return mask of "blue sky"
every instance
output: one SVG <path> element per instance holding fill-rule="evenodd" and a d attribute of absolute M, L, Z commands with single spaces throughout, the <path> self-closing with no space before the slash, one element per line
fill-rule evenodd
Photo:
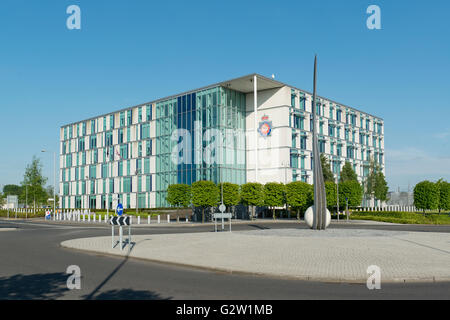
<path fill-rule="evenodd" d="M 450 178 L 450 25 L 448 21 L 449 1 L 382 1 L 378 0 L 256 1 L 163 1 L 43 0 L 39 1 L 1 0 L 0 5 L 0 74 L 1 146 L 4 153 L 0 160 L 0 185 L 22 182 L 25 167 L 35 154 L 42 159 L 45 173 L 52 184 L 53 156 L 39 152 L 43 148 L 58 151 L 59 127 L 65 124 L 217 82 L 255 72 L 268 76 L 275 74 L 277 80 L 311 91 L 313 57 L 316 52 L 319 57 L 318 94 L 381 117 L 385 120 L 386 175 L 390 188 L 404 190 L 423 179 Z M 371 3 L 381 7 L 382 30 L 368 30 L 366 26 L 366 9 Z M 81 30 L 68 30 L 66 26 L 66 8 L 73 3 L 81 7 Z"/>

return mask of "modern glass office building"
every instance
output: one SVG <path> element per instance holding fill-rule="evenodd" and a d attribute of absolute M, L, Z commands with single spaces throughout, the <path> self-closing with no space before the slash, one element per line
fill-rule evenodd
<path fill-rule="evenodd" d="M 178 183 L 190 184 L 199 180 L 210 180 L 216 182 L 231 182 L 239 184 L 255 181 L 263 183 L 275 181 L 286 183 L 301 180 L 312 184 L 312 138 L 311 93 L 256 74 L 253 74 L 128 108 L 61 127 L 60 178 L 61 208 L 114 208 L 119 201 L 127 208 L 150 208 L 167 206 L 166 193 L 168 185 Z M 334 172 L 338 175 L 345 162 L 351 162 L 361 181 L 368 175 L 369 160 L 374 159 L 384 168 L 384 128 L 382 119 L 333 101 L 319 97 L 317 107 L 320 151 L 328 156 Z"/>

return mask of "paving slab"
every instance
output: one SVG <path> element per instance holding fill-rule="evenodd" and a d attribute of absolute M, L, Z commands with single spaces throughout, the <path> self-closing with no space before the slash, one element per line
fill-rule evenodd
<path fill-rule="evenodd" d="M 111 248 L 111 236 L 77 239 L 61 242 L 62 247 L 114 255 L 130 256 L 136 258 L 227 272 L 248 273 L 276 277 L 337 282 L 366 282 L 368 277 L 367 268 L 373 264 L 381 268 L 381 280 L 387 282 L 450 281 L 450 233 L 389 231 L 356 229 L 329 229 L 325 231 L 315 231 L 307 229 L 269 229 L 263 230 L 232 232 L 149 235 L 132 236 L 131 252 L 127 247 L 122 251 L 117 247 Z"/>

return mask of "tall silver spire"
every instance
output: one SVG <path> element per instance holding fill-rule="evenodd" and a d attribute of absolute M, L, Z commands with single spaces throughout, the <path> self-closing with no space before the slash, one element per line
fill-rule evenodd
<path fill-rule="evenodd" d="M 314 176 L 314 211 L 313 224 L 312 229 L 317 230 L 326 230 L 326 218 L 327 214 L 325 186 L 324 182 L 319 150 L 318 146 L 317 125 L 317 121 L 316 110 L 317 106 L 316 97 L 317 64 L 317 56 L 315 56 L 314 69 L 314 81 L 313 102 L 312 106 L 313 112 L 313 154 Z"/>

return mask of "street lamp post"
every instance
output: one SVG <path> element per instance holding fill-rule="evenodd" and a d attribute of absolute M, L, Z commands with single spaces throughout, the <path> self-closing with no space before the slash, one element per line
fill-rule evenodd
<path fill-rule="evenodd" d="M 339 179 L 337 174 L 336 177 L 337 195 L 336 193 L 337 197 L 337 219 L 339 223 Z"/>
<path fill-rule="evenodd" d="M 138 215 L 138 182 L 140 171 L 140 169 L 136 169 L 135 174 L 137 178 L 136 181 L 136 185 L 137 183 L 136 188 L 136 218 Z"/>
<path fill-rule="evenodd" d="M 28 184 L 24 185 L 26 186 L 26 199 L 25 208 L 26 214 L 26 218 L 27 220 L 28 206 L 28 202 L 27 204 L 28 198 L 28 186 L 32 186 Z"/>
<path fill-rule="evenodd" d="M 54 202 L 53 209 L 53 214 L 56 214 L 56 191 L 55 193 L 56 185 L 56 152 L 53 152 L 54 158 L 54 176 L 53 193 L 53 204 Z M 48 152 L 47 150 L 42 150 L 43 153 Z"/>

